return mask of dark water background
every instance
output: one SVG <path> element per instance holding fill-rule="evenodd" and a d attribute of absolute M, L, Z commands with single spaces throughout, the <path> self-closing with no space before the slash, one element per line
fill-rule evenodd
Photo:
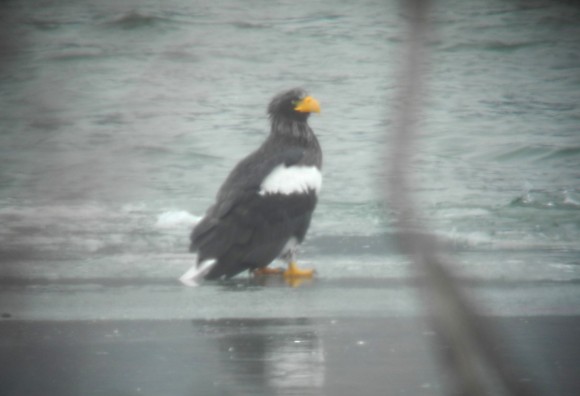
<path fill-rule="evenodd" d="M 14 0 L 0 4 L 0 272 L 0 311 L 11 320 L 112 320 L 263 318 L 317 318 L 305 332 L 323 331 L 322 318 L 412 317 L 422 313 L 407 260 L 391 244 L 390 208 L 384 206 L 380 191 L 385 137 L 398 104 L 392 101 L 398 82 L 395 77 L 405 40 L 405 13 L 396 2 L 372 1 L 343 2 L 249 1 L 28 1 Z M 424 99 L 424 117 L 412 172 L 418 205 L 433 232 L 440 235 L 461 264 L 459 273 L 487 314 L 507 316 L 579 315 L 580 303 L 580 8 L 572 1 L 438 1 L 433 10 L 433 33 L 429 43 L 428 94 Z M 325 157 L 323 190 L 302 257 L 303 264 L 317 267 L 318 279 L 293 290 L 283 284 L 261 285 L 242 279 L 188 290 L 176 281 L 194 260 L 186 251 L 191 221 L 203 214 L 231 167 L 263 140 L 267 132 L 266 105 L 275 92 L 295 86 L 305 87 L 321 102 L 322 114 L 311 117 L 311 125 L 320 138 Z"/>

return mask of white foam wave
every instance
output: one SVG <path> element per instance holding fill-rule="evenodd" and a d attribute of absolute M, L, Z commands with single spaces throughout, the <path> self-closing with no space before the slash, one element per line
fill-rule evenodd
<path fill-rule="evenodd" d="M 556 241 L 548 239 L 541 239 L 535 238 L 531 235 L 523 233 L 503 233 L 499 235 L 494 235 L 483 232 L 469 232 L 463 233 L 455 230 L 447 232 L 438 232 L 434 234 L 441 239 L 440 240 L 449 245 L 459 247 L 485 249 L 520 250 L 522 251 L 527 250 L 548 249 L 552 250 L 557 249 L 564 250 L 577 249 L 577 243 L 564 241 Z"/>
<path fill-rule="evenodd" d="M 155 224 L 156 228 L 166 229 L 179 228 L 191 228 L 200 221 L 201 217 L 192 215 L 192 214 L 186 211 L 168 211 L 162 213 L 157 216 L 157 220 Z"/>

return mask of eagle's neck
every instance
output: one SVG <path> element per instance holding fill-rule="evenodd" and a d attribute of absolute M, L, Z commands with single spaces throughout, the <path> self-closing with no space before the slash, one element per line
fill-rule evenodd
<path fill-rule="evenodd" d="M 279 137 L 292 140 L 306 144 L 311 143 L 315 138 L 314 133 L 305 120 L 296 120 L 283 117 L 272 117 L 271 134 L 275 137 Z"/>

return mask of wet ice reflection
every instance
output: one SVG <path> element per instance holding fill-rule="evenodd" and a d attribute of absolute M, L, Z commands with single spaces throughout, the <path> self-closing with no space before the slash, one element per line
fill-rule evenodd
<path fill-rule="evenodd" d="M 324 367 L 324 353 L 322 345 L 313 333 L 305 333 L 298 338 L 293 340 L 283 340 L 272 348 L 269 352 L 266 358 L 270 363 L 267 367 L 267 376 L 269 384 L 275 388 L 282 389 L 305 388 L 319 388 L 323 386 L 325 377 Z"/>
<path fill-rule="evenodd" d="M 325 383 L 325 355 L 322 341 L 312 329 L 312 324 L 306 319 L 279 320 L 275 319 L 256 320 L 219 320 L 202 326 L 202 331 L 214 334 L 221 364 L 227 377 L 229 387 L 252 394 L 264 394 L 301 395 L 318 394 Z"/>

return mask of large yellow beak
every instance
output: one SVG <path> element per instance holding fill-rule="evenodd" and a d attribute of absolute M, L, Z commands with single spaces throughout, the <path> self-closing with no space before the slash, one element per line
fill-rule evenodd
<path fill-rule="evenodd" d="M 320 113 L 320 106 L 318 101 L 312 97 L 311 96 L 307 96 L 301 100 L 296 106 L 294 109 L 296 111 L 305 113 L 309 113 L 313 112 Z"/>

